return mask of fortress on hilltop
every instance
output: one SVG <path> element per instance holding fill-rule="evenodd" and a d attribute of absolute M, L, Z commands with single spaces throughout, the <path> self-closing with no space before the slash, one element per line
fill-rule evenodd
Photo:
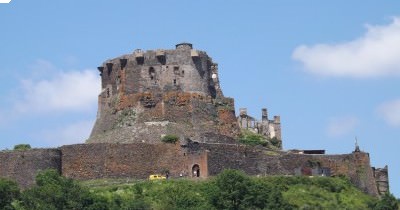
<path fill-rule="evenodd" d="M 151 174 L 168 173 L 170 178 L 204 178 L 215 175 L 228 168 L 241 170 L 250 175 L 260 175 L 347 176 L 353 184 L 370 195 L 378 196 L 389 191 L 388 168 L 371 168 L 369 154 L 361 151 L 357 145 L 354 151 L 348 154 L 327 155 L 324 150 L 282 150 L 281 120 L 279 115 L 269 119 L 267 108 L 261 109 L 261 121 L 248 115 L 246 108 L 240 108 L 237 117 L 235 111 L 234 100 L 223 95 L 219 80 L 218 65 L 205 52 L 193 48 L 191 43 L 176 44 L 176 49 L 166 50 L 162 49 L 145 51 L 136 50 L 132 53 L 108 60 L 98 67 L 103 87 L 99 96 L 97 118 L 90 136 L 85 144 L 67 145 L 52 149 L 34 149 L 23 151 L 0 151 L 0 177 L 7 177 L 17 181 L 23 187 L 34 185 L 34 177 L 40 170 L 55 169 L 67 177 L 82 180 L 105 178 L 129 178 L 146 179 Z"/>
<path fill-rule="evenodd" d="M 134 53 L 108 60 L 98 67 L 102 81 L 102 90 L 99 96 L 99 105 L 96 123 L 87 143 L 132 143 L 136 142 L 147 143 L 160 143 L 160 136 L 171 134 L 178 135 L 181 143 L 189 140 L 201 143 L 235 143 L 242 127 L 270 138 L 276 137 L 281 142 L 279 117 L 275 116 L 274 121 L 268 120 L 267 110 L 263 109 L 262 121 L 258 123 L 244 111 L 237 119 L 235 115 L 234 100 L 223 96 L 219 81 L 218 66 L 206 53 L 192 48 L 192 44 L 186 43 L 181 43 L 173 50 L 151 50 L 147 51 L 135 50 Z"/>

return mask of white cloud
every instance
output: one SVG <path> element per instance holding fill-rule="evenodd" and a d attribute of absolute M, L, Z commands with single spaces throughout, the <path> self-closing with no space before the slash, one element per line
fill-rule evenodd
<path fill-rule="evenodd" d="M 388 124 L 393 126 L 400 127 L 400 99 L 399 99 L 391 101 L 381 104 L 378 108 L 378 112 L 381 116 Z"/>
<path fill-rule="evenodd" d="M 359 122 L 358 118 L 351 116 L 347 116 L 345 117 L 336 117 L 329 120 L 329 125 L 328 123 L 327 131 L 328 135 L 333 136 L 341 136 L 349 133 L 353 131 L 359 123 Z"/>
<path fill-rule="evenodd" d="M 354 40 L 337 44 L 318 44 L 311 46 L 307 46 L 303 45 L 296 48 L 292 54 L 292 58 L 303 63 L 305 70 L 311 73 L 324 76 L 333 76 L 363 78 L 381 76 L 400 75 L 400 17 L 394 17 L 391 23 L 387 25 L 366 25 L 367 31 L 363 36 Z"/>
<path fill-rule="evenodd" d="M 51 78 L 43 79 L 37 79 L 37 75 L 32 76 L 30 79 L 23 79 L 21 82 L 22 97 L 16 101 L 15 106 L 16 111 L 20 113 L 37 112 L 66 111 L 85 111 L 97 106 L 97 96 L 100 90 L 100 81 L 95 70 L 67 71 L 57 71 L 53 70 L 48 74 Z M 42 65 L 44 70 L 55 69 L 50 63 L 44 61 L 40 61 L 39 66 Z"/>
<path fill-rule="evenodd" d="M 76 122 L 72 124 L 64 126 L 54 129 L 47 129 L 38 134 L 38 137 L 49 143 L 51 145 L 58 146 L 71 144 L 84 143 L 85 141 L 89 136 L 92 128 L 94 124 L 94 120 L 89 120 L 87 121 L 82 121 Z"/>

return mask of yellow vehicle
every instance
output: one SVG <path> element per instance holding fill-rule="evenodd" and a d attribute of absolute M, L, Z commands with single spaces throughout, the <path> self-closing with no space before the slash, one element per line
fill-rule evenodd
<path fill-rule="evenodd" d="M 158 174 L 154 174 L 149 176 L 149 180 L 162 180 L 166 179 L 166 177 Z"/>

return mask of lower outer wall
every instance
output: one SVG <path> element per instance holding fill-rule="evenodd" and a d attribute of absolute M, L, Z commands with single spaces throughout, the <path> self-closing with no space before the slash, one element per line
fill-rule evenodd
<path fill-rule="evenodd" d="M 63 163 L 62 166 L 62 174 L 67 177 L 83 180 L 102 178 L 125 178 L 129 177 L 143 179 L 148 178 L 150 174 L 164 174 L 168 171 L 171 177 L 187 176 L 191 176 L 191 167 L 196 164 L 204 169 L 200 175 L 207 178 L 208 174 L 206 169 L 207 161 L 207 156 L 206 151 L 199 151 L 189 154 L 181 148 L 179 144 L 153 144 L 133 143 L 131 144 L 85 144 L 65 146 L 61 147 Z"/>
<path fill-rule="evenodd" d="M 61 173 L 61 151 L 57 149 L 30 149 L 32 150 L 20 151 L 8 151 L 0 152 L 0 177 L 10 178 L 15 181 L 19 184 L 21 188 L 26 188 L 33 185 L 35 182 L 35 178 L 38 172 L 48 169 L 54 169 Z"/>
<path fill-rule="evenodd" d="M 329 168 L 331 172 L 331 176 L 336 176 L 343 175 L 348 176 L 353 184 L 363 191 L 373 196 L 378 196 L 377 188 L 374 176 L 370 164 L 369 154 L 362 152 L 356 152 L 348 154 L 334 155 L 319 155 L 293 154 L 285 152 L 267 151 L 260 148 L 235 145 L 221 145 L 203 144 L 202 149 L 208 150 L 208 169 L 209 175 L 215 175 L 227 168 L 242 170 L 251 175 L 296 175 L 296 171 L 302 168 L 309 167 L 310 163 L 317 163 L 322 167 Z"/>
<path fill-rule="evenodd" d="M 330 168 L 332 176 L 343 175 L 348 176 L 353 184 L 365 192 L 374 196 L 378 195 L 376 184 L 370 164 L 368 153 L 358 152 L 340 155 L 315 155 L 295 154 L 273 151 L 267 151 L 262 148 L 231 144 L 200 144 L 182 146 L 178 144 L 146 144 L 142 143 L 122 144 L 102 144 L 81 144 L 63 146 L 58 149 L 36 149 L 25 151 L 0 152 L 0 177 L 7 177 L 15 180 L 24 188 L 34 184 L 34 178 L 39 171 L 47 169 L 56 169 L 64 176 L 75 179 L 82 180 L 105 178 L 132 178 L 147 179 L 150 174 L 164 174 L 168 170 L 170 177 L 193 177 L 192 167 L 197 164 L 200 169 L 200 177 L 206 177 L 216 175 L 226 168 L 242 170 L 250 175 L 295 175 L 299 168 L 306 167 L 311 163 L 317 163 L 322 167 Z"/>

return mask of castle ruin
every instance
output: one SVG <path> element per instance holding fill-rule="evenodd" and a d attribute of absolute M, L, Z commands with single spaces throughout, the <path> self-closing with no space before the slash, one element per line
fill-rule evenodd
<path fill-rule="evenodd" d="M 134 53 L 122 56 L 106 61 L 102 66 L 98 67 L 102 81 L 102 90 L 99 96 L 99 105 L 97 119 L 88 142 L 93 143 L 105 142 L 110 143 L 131 143 L 135 142 L 150 143 L 160 143 L 161 136 L 171 134 L 180 136 L 181 140 L 189 139 L 199 142 L 207 142 L 210 136 L 215 136 L 215 140 L 222 142 L 226 139 L 231 142 L 239 134 L 239 128 L 236 121 L 233 98 L 224 97 L 219 83 L 218 66 L 205 52 L 193 49 L 192 44 L 186 43 L 176 44 L 176 50 L 135 50 Z"/>
<path fill-rule="evenodd" d="M 218 66 L 204 51 L 196 50 L 188 43 L 180 43 L 172 50 L 136 50 L 132 53 L 108 60 L 98 67 L 102 82 L 102 89 L 100 95 L 96 122 L 89 138 L 85 144 L 66 145 L 58 148 L 48 149 L 33 149 L 25 151 L 0 151 L 0 177 L 7 177 L 16 181 L 23 187 L 28 187 L 34 184 L 34 178 L 39 171 L 47 169 L 54 169 L 64 176 L 80 180 L 107 178 L 127 178 L 146 179 L 151 174 L 168 172 L 171 178 L 183 177 L 197 179 L 216 175 L 226 168 L 241 170 L 250 175 L 258 175 L 347 176 L 353 184 L 363 191 L 373 196 L 378 196 L 389 191 L 388 168 L 371 168 L 369 154 L 360 150 L 358 146 L 350 154 L 327 155 L 324 150 L 282 150 L 281 120 L 279 116 L 275 116 L 270 121 L 267 109 L 262 109 L 260 121 L 248 115 L 246 109 L 240 109 L 238 117 L 235 113 L 234 100 L 223 95 L 219 81 Z M 280 144 L 277 148 L 241 144 L 239 139 L 242 131 L 249 131 L 262 136 L 266 141 L 275 140 Z M 178 138 L 176 143 L 166 143 L 161 140 L 165 135 L 174 135 Z"/>

